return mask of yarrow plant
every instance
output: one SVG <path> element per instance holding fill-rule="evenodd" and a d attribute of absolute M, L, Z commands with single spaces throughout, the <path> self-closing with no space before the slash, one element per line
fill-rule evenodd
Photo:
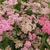
<path fill-rule="evenodd" d="M 0 50 L 50 50 L 50 1 L 48 0 L 0 0 Z"/>

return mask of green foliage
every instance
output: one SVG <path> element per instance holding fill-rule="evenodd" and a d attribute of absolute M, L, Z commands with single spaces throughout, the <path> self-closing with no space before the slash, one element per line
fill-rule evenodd
<path fill-rule="evenodd" d="M 49 46 L 47 42 L 46 41 L 45 46 L 50 50 L 50 44 Z"/>
<path fill-rule="evenodd" d="M 46 43 L 46 40 L 48 37 L 47 33 L 46 35 L 45 33 L 42 39 L 42 43 L 39 48 L 40 50 L 44 50 L 44 47 Z"/>
<path fill-rule="evenodd" d="M 41 4 L 41 7 L 44 8 L 45 8 L 45 6 Z"/>
<path fill-rule="evenodd" d="M 15 49 L 15 45 L 13 41 L 10 39 L 6 37 L 0 44 L 0 48 L 4 48 L 2 49 L 4 50 L 9 44 L 12 49 L 13 50 Z"/>
<path fill-rule="evenodd" d="M 50 3 L 48 3 L 49 9 L 50 7 Z"/>
<path fill-rule="evenodd" d="M 19 10 L 21 9 L 21 2 L 17 2 L 19 3 L 16 5 L 15 4 L 13 8 Z"/>
<path fill-rule="evenodd" d="M 20 30 L 20 29 L 16 23 L 15 21 L 14 26 L 14 28 L 17 34 Z"/>
<path fill-rule="evenodd" d="M 2 45 L 0 47 L 3 46 L 1 47 L 5 49 L 8 45 L 7 41 L 6 40 L 5 38 L 1 43 L 0 45 Z"/>
<path fill-rule="evenodd" d="M 23 10 L 27 8 L 27 6 L 24 6 L 26 7 L 22 8 Z"/>
<path fill-rule="evenodd" d="M 38 0 L 34 0 L 34 2 L 38 2 Z"/>
<path fill-rule="evenodd" d="M 1 3 L 5 0 L 0 0 L 0 4 L 3 4 Z"/>
<path fill-rule="evenodd" d="M 15 50 L 15 45 L 13 41 L 11 39 L 7 38 L 9 40 L 7 41 L 10 46 L 12 49 L 13 50 Z"/>
<path fill-rule="evenodd" d="M 34 30 L 32 30 L 31 33 L 32 34 L 36 31 Z"/>
<path fill-rule="evenodd" d="M 32 23 L 35 23 L 34 20 L 35 19 L 32 19 Z"/>
<path fill-rule="evenodd" d="M 32 10 L 27 10 L 26 13 L 28 15 L 32 15 L 33 14 Z"/>
<path fill-rule="evenodd" d="M 33 13 L 35 16 L 40 15 L 42 14 L 39 13 Z"/>
<path fill-rule="evenodd" d="M 27 3 L 29 0 L 21 0 Z"/>
<path fill-rule="evenodd" d="M 0 47 L 2 50 L 6 50 L 2 47 Z"/>
<path fill-rule="evenodd" d="M 41 29 L 43 27 L 38 23 L 35 25 Z"/>

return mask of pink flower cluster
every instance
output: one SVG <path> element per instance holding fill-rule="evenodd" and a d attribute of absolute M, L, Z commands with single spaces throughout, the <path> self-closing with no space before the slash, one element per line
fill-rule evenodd
<path fill-rule="evenodd" d="M 4 19 L 2 20 L 1 18 L 0 23 L 0 35 L 4 32 L 2 31 L 13 30 L 13 27 L 11 25 L 12 23 L 11 22 L 14 22 L 10 19 L 6 20 Z M 10 20 L 11 20 L 12 21 L 10 21 Z"/>
<path fill-rule="evenodd" d="M 20 22 L 22 19 L 22 17 L 17 17 L 20 15 L 17 13 L 14 14 L 14 12 L 10 7 L 8 10 L 7 8 L 4 12 L 4 9 L 2 10 L 4 13 L 3 16 L 5 13 L 6 11 L 6 17 L 7 15 L 8 19 L 6 19 L 2 16 L 0 16 L 0 35 L 4 32 L 2 31 L 13 30 L 12 23 L 13 25 L 15 21 Z"/>
<path fill-rule="evenodd" d="M 49 33 L 47 34 L 50 35 L 50 20 L 49 22 L 47 17 L 41 17 L 41 19 L 40 17 L 41 21 L 39 21 L 39 24 L 43 26 L 42 29 L 42 31 Z"/>
<path fill-rule="evenodd" d="M 29 40 L 34 40 L 36 38 L 36 34 L 35 33 L 31 34 L 29 31 Z"/>
<path fill-rule="evenodd" d="M 17 3 L 17 0 L 10 0 L 8 1 L 4 1 L 3 4 L 7 4 L 11 6 L 14 5 L 18 4 Z"/>
<path fill-rule="evenodd" d="M 38 7 L 40 7 L 40 3 L 38 3 L 34 2 L 34 5 Z"/>
<path fill-rule="evenodd" d="M 42 2 L 42 3 L 45 7 L 49 5 L 45 2 Z"/>
<path fill-rule="evenodd" d="M 26 47 L 30 47 L 31 46 L 31 42 L 29 41 L 25 41 L 27 42 L 23 45 Z"/>
<path fill-rule="evenodd" d="M 21 48 L 21 50 L 28 50 L 28 48 L 24 47 L 25 48 Z"/>
<path fill-rule="evenodd" d="M 12 28 L 11 24 L 14 24 L 15 19 L 18 23 L 19 22 L 22 20 L 22 17 L 17 17 L 20 15 L 16 14 L 12 14 L 11 17 L 10 15 L 8 20 L 3 19 L 1 15 L 0 18 L 0 35 L 4 32 L 2 31 L 13 30 L 13 26 Z"/>
<path fill-rule="evenodd" d="M 47 38 L 45 38 L 46 36 L 45 36 L 46 34 L 43 34 L 44 32 L 48 34 L 47 36 L 49 37 L 48 35 L 50 35 L 50 6 L 49 5 L 50 3 L 49 2 L 46 2 L 47 0 L 44 1 L 43 0 L 5 0 L 2 2 L 2 4 L 0 3 L 0 44 L 1 44 L 1 46 L 0 46 L 0 50 L 2 50 L 2 48 L 6 50 L 8 49 L 9 50 L 10 49 L 10 50 L 13 49 L 13 47 L 18 50 L 34 50 L 35 47 L 35 50 L 43 50 L 43 48 L 45 49 L 45 47 L 43 46 L 44 45 L 46 44 L 46 42 L 48 43 L 48 45 L 45 46 L 48 47 L 48 49 L 50 48 L 48 47 L 49 46 L 49 43 L 46 41 L 44 44 L 42 44 L 43 43 L 43 39 L 42 39 L 44 35 L 44 41 L 45 41 L 45 39 L 47 39 Z M 10 47 L 8 47 L 7 46 L 4 48 L 4 46 L 2 45 L 2 42 L 5 42 L 3 44 L 6 43 L 5 45 L 9 45 L 9 43 L 8 44 L 6 42 L 12 41 L 13 43 L 11 44 Z M 11 46 L 11 45 L 14 44 L 14 46 Z M 6 34 L 4 35 L 4 31 Z M 6 37 L 6 39 L 2 37 Z M 23 47 L 20 49 L 20 47 Z M 43 46 L 42 48 L 40 47 Z M 42 28 L 40 26 L 42 26 Z M 42 35 L 41 37 L 40 35 Z M 28 32 L 30 32 L 28 33 Z M 31 33 L 31 32 L 33 32 Z M 32 33 L 34 33 L 32 34 Z M 9 39 L 10 38 L 10 40 Z M 12 48 L 10 49 L 10 48 Z M 0 2 L 1 2 L 1 1 Z M 39 24 L 40 24 L 40 25 Z M 40 34 L 40 35 L 39 34 Z M 28 36 L 27 36 L 28 35 Z M 7 39 L 7 40 L 6 40 Z M 5 40 L 6 40 L 6 41 Z M 42 42 L 41 41 L 42 41 Z M 11 43 L 11 42 L 10 42 Z M 42 44 L 42 45 L 41 45 Z"/>
<path fill-rule="evenodd" d="M 28 50 L 29 47 L 31 47 L 31 42 L 30 41 L 26 41 L 25 45 L 24 43 L 24 48 L 21 48 L 21 50 Z"/>
<path fill-rule="evenodd" d="M 40 3 L 38 3 L 34 2 L 34 5 L 38 7 L 40 7 Z"/>

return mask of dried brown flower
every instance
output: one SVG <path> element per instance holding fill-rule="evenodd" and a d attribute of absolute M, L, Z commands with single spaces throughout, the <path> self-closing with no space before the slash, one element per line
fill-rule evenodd
<path fill-rule="evenodd" d="M 15 44 L 15 48 L 18 48 L 23 46 L 23 42 L 19 40 L 15 40 L 14 42 Z"/>
<path fill-rule="evenodd" d="M 11 47 L 9 45 L 4 49 L 7 50 L 11 50 Z"/>
<path fill-rule="evenodd" d="M 2 38 L 4 37 L 0 36 L 0 42 L 4 39 Z"/>
<path fill-rule="evenodd" d="M 21 32 L 17 33 L 17 35 L 19 36 L 23 33 Z"/>
<path fill-rule="evenodd" d="M 26 36 L 25 34 L 21 34 L 20 36 L 22 39 L 27 37 Z"/>
<path fill-rule="evenodd" d="M 50 50 L 47 48 L 45 48 L 45 50 Z"/>
<path fill-rule="evenodd" d="M 42 31 L 37 27 L 35 32 L 39 33 L 40 32 Z"/>
<path fill-rule="evenodd" d="M 47 42 L 50 46 L 50 35 L 47 39 Z"/>
<path fill-rule="evenodd" d="M 23 33 L 24 32 L 26 35 L 28 31 L 31 31 L 36 28 L 36 24 L 32 24 L 32 20 L 27 17 L 23 17 L 23 19 L 21 23 L 20 22 L 20 27 Z"/>
<path fill-rule="evenodd" d="M 34 40 L 33 39 L 32 44 L 35 48 L 40 46 L 41 42 L 38 40 Z"/>

